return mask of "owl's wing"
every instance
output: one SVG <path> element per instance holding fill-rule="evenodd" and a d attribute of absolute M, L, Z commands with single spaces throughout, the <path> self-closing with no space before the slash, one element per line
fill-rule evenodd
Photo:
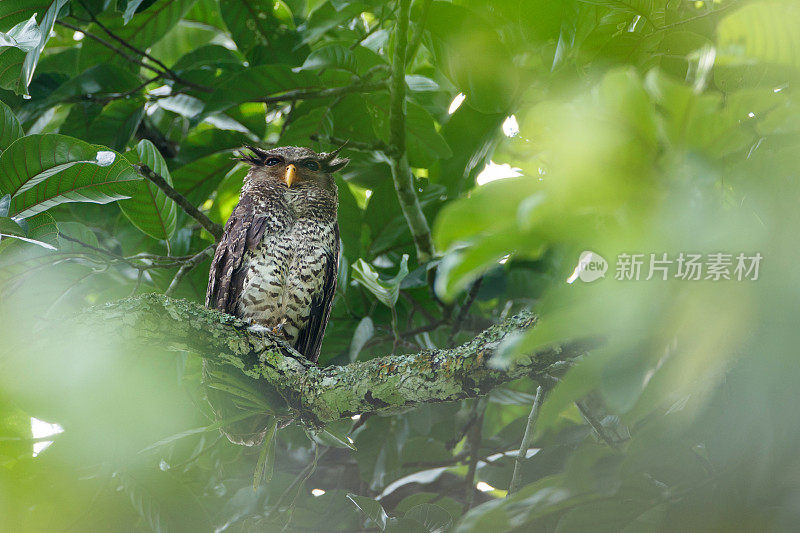
<path fill-rule="evenodd" d="M 210 270 L 206 299 L 206 307 L 215 308 L 233 315 L 242 290 L 244 278 L 244 270 L 240 268 L 244 254 L 249 250 L 255 249 L 262 240 L 266 225 L 266 218 L 262 216 L 256 216 L 256 209 L 252 198 L 245 196 L 240 201 L 226 223 L 224 234 L 217 246 Z"/>
<path fill-rule="evenodd" d="M 328 254 L 325 268 L 322 274 L 324 278 L 322 291 L 313 298 L 311 304 L 311 312 L 307 326 L 299 332 L 295 348 L 309 360 L 316 362 L 319 356 L 323 337 L 329 318 L 336 289 L 338 272 L 340 247 L 339 242 L 339 231 L 338 222 L 334 226 L 334 246 L 332 251 Z"/>

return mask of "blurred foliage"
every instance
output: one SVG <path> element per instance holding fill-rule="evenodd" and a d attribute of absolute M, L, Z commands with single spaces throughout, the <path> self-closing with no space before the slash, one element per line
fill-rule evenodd
<path fill-rule="evenodd" d="M 797 329 L 800 113 L 800 4 L 795 0 L 562 0 L 413 1 L 405 109 L 408 157 L 424 213 L 431 223 L 439 258 L 419 265 L 387 164 L 389 96 L 384 84 L 392 61 L 397 3 L 341 0 L 57 0 L 0 2 L 0 530 L 282 531 L 556 531 L 791 530 L 800 518 Z M 202 302 L 210 260 L 176 274 L 213 239 L 155 186 L 140 179 L 134 164 L 145 163 L 220 224 L 236 204 L 245 169 L 230 156 L 242 144 L 299 144 L 326 151 L 347 138 L 351 163 L 338 179 L 342 252 L 338 292 L 319 363 L 336 364 L 464 342 L 488 324 L 528 307 L 540 316 L 537 327 L 502 344 L 491 364 L 506 365 L 538 349 L 577 339 L 591 339 L 599 346 L 548 388 L 529 453 L 520 461 L 522 489 L 505 498 L 537 384 L 525 379 L 491 392 L 487 401 L 430 405 L 390 416 L 340 422 L 313 436 L 297 426 L 274 427 L 262 449 L 237 448 L 222 438 L 204 397 L 201 363 L 193 354 L 131 351 L 123 339 L 95 338 L 48 340 L 47 334 L 82 307 L 153 290 Z M 655 254 L 762 254 L 759 280 L 663 280 L 617 281 L 613 262 L 623 253 Z M 591 250 L 612 264 L 602 281 L 567 283 L 583 250 Z M 510 165 L 517 177 L 483 173 L 489 161 Z M 60 425 L 64 432 L 41 437 L 37 420 Z M 428 271 L 435 271 L 436 298 L 428 289 Z"/>

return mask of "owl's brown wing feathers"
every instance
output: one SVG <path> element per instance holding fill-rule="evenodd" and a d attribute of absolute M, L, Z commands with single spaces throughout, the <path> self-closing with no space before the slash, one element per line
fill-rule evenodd
<path fill-rule="evenodd" d="M 315 363 L 318 359 L 320 352 L 322 341 L 331 310 L 336 289 L 339 263 L 339 228 L 337 222 L 334 226 L 334 248 L 327 257 L 327 263 L 323 273 L 324 278 L 323 289 L 320 294 L 313 298 L 311 304 L 311 311 L 307 326 L 299 332 L 295 348 L 308 359 Z"/>
<path fill-rule="evenodd" d="M 210 276 L 206 298 L 206 307 L 215 308 L 230 314 L 235 314 L 235 308 L 242 290 L 244 271 L 240 268 L 244 254 L 249 250 L 255 249 L 262 240 L 266 225 L 266 219 L 262 216 L 256 216 L 256 210 L 252 199 L 246 196 L 241 199 L 226 223 L 223 236 L 217 246 L 210 270 Z"/>

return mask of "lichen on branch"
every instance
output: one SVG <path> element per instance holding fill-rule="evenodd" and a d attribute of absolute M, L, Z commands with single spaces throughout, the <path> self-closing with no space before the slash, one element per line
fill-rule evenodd
<path fill-rule="evenodd" d="M 425 403 L 449 401 L 484 395 L 500 384 L 525 376 L 536 378 L 549 372 L 554 365 L 576 358 L 582 351 L 554 349 L 531 355 L 506 369 L 493 368 L 487 364 L 502 340 L 510 333 L 528 328 L 536 321 L 531 314 L 519 315 L 487 329 L 468 342 L 452 349 L 428 350 L 411 354 L 386 356 L 342 366 L 319 367 L 307 360 L 283 342 L 248 329 L 248 324 L 236 318 L 188 301 L 157 294 L 147 294 L 92 308 L 76 319 L 88 325 L 104 322 L 126 343 L 141 344 L 145 347 L 188 351 L 230 372 L 238 372 L 247 377 L 268 396 L 282 398 L 284 417 L 300 421 L 310 426 L 319 426 L 357 414 L 395 410 Z"/>

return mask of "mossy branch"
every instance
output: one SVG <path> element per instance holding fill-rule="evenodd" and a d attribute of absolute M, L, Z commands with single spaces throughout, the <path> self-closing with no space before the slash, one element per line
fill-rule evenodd
<path fill-rule="evenodd" d="M 520 315 L 489 328 L 467 343 L 452 349 L 431 350 L 405 355 L 387 356 L 343 366 L 319 367 L 305 359 L 288 346 L 268 336 L 250 331 L 247 324 L 236 318 L 182 299 L 174 299 L 160 294 L 147 294 L 92 308 L 77 319 L 91 328 L 104 322 L 127 344 L 141 344 L 146 348 L 185 350 L 232 371 L 236 369 L 253 380 L 267 396 L 280 398 L 283 403 L 280 407 L 285 416 L 314 427 L 358 414 L 395 410 L 425 403 L 449 401 L 484 395 L 500 384 L 525 376 L 536 378 L 550 372 L 553 367 L 580 355 L 580 349 L 550 350 L 530 356 L 507 369 L 493 368 L 487 364 L 500 342 L 510 333 L 530 327 L 536 321 L 531 314 Z"/>

